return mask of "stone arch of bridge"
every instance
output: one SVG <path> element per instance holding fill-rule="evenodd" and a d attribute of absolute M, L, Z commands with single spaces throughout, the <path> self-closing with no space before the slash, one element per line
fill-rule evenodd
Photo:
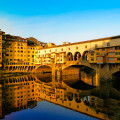
<path fill-rule="evenodd" d="M 78 68 L 82 66 L 84 66 L 94 69 L 96 71 L 99 69 L 95 66 L 88 63 L 90 62 L 80 61 L 74 61 L 76 62 L 72 62 L 70 63 L 69 61 L 69 63 L 62 66 L 62 70 L 64 70 L 68 68 L 69 67 L 78 67 Z"/>
<path fill-rule="evenodd" d="M 120 77 L 120 70 L 117 70 L 113 72 L 112 75 L 112 79 L 119 79 Z"/>
<path fill-rule="evenodd" d="M 36 66 L 35 68 L 36 72 L 43 72 L 41 73 L 48 72 L 52 72 L 52 66 L 50 65 L 39 65 L 41 66 Z"/>
<path fill-rule="evenodd" d="M 71 76 L 71 80 L 74 79 L 74 82 L 80 80 L 81 80 L 86 83 L 90 85 L 94 85 L 94 87 L 97 83 L 96 79 L 97 81 L 97 77 L 96 74 L 97 76 L 97 71 L 94 69 L 88 66 L 82 65 L 70 65 L 68 66 L 62 70 L 62 75 L 67 77 L 65 77 L 65 79 L 66 81 L 68 77 L 67 76 Z"/>

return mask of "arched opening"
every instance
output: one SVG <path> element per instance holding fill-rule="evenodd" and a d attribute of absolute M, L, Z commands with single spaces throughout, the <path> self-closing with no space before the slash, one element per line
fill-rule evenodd
<path fill-rule="evenodd" d="M 30 71 L 30 65 L 28 68 L 28 71 Z"/>
<path fill-rule="evenodd" d="M 36 72 L 43 73 L 51 73 L 52 72 L 52 68 L 50 66 L 45 65 L 38 67 L 36 70 Z"/>
<path fill-rule="evenodd" d="M 10 66 L 9 69 L 10 72 L 12 70 L 12 66 Z"/>
<path fill-rule="evenodd" d="M 83 98 L 83 101 L 85 105 L 89 106 L 90 104 L 90 96 L 87 96 Z"/>
<path fill-rule="evenodd" d="M 82 56 L 82 60 L 87 60 L 88 55 L 88 51 L 85 51 Z"/>
<path fill-rule="evenodd" d="M 80 52 L 75 52 L 74 57 L 74 59 L 75 61 L 80 60 L 81 56 Z"/>
<path fill-rule="evenodd" d="M 31 66 L 31 72 L 33 70 L 33 66 Z"/>
<path fill-rule="evenodd" d="M 75 94 L 74 98 L 75 96 L 75 100 L 78 104 L 79 103 L 81 102 L 81 98 L 79 98 L 79 95 Z"/>
<path fill-rule="evenodd" d="M 62 75 L 62 81 L 66 82 L 65 83 L 73 88 L 80 89 L 89 89 L 93 87 L 91 86 L 96 86 L 96 70 L 95 70 L 92 68 L 87 66 L 81 65 L 72 65 L 68 67 L 64 69 L 63 68 Z"/>
<path fill-rule="evenodd" d="M 112 74 L 112 79 L 116 80 L 119 79 L 120 79 L 120 71 L 118 71 Z"/>
<path fill-rule="evenodd" d="M 13 70 L 15 70 L 15 66 L 14 65 Z"/>
<path fill-rule="evenodd" d="M 70 51 L 67 55 L 67 61 L 73 61 L 73 56 L 71 52 Z"/>
<path fill-rule="evenodd" d="M 70 92 L 69 91 L 67 96 L 69 101 L 72 101 L 73 99 L 73 93 Z"/>
<path fill-rule="evenodd" d="M 112 78 L 113 82 L 112 80 L 113 87 L 120 91 L 120 71 L 118 71 L 112 74 Z"/>

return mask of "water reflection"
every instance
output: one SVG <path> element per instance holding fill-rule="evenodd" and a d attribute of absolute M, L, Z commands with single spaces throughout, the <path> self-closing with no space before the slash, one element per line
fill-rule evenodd
<path fill-rule="evenodd" d="M 64 78 L 62 78 L 62 81 L 59 81 L 54 78 L 55 77 L 51 78 L 51 74 L 47 73 L 49 74 L 43 74 L 39 75 L 37 74 L 33 75 L 16 76 L 12 76 L 1 78 L 0 91 L 0 117 L 3 118 L 8 114 L 15 111 L 19 111 L 22 109 L 33 108 L 37 106 L 37 102 L 41 101 L 42 100 L 50 101 L 51 102 L 59 105 L 87 115 L 90 116 L 101 119 L 105 119 L 108 118 L 113 120 L 114 119 L 120 104 L 120 91 L 114 87 L 113 88 L 111 83 L 107 83 L 105 84 L 101 87 L 93 87 L 82 82 L 76 77 L 74 75 L 74 79 Z M 79 90 L 74 87 L 76 87 L 75 83 L 77 83 L 77 88 L 78 88 L 78 81 L 79 83 Z M 89 88 L 89 91 L 88 89 L 84 90 L 82 89 L 84 88 Z M 75 81 L 73 82 L 71 81 L 73 80 Z"/>

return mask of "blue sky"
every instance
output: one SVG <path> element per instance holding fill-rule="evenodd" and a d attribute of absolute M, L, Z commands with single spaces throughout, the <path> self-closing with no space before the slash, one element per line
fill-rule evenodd
<path fill-rule="evenodd" d="M 118 0 L 83 0 L 30 0 L 9 0 L 3 1 L 4 0 L 0 1 L 0 28 L 7 33 L 9 33 L 13 35 L 18 35 L 24 37 L 28 37 L 32 36 L 36 38 L 41 41 L 48 42 L 53 42 L 57 44 L 60 44 L 65 41 L 73 42 L 77 42 L 87 40 L 105 37 L 117 35 L 120 35 L 119 29 L 120 27 L 120 1 Z"/>

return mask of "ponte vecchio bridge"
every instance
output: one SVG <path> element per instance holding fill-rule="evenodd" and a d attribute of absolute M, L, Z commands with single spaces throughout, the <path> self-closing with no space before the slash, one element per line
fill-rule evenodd
<path fill-rule="evenodd" d="M 61 79 L 62 74 L 63 75 L 66 76 L 72 74 L 77 74 L 81 77 L 81 81 L 84 77 L 87 81 L 91 80 L 93 85 L 99 85 L 101 80 L 109 80 L 115 77 L 116 76 L 118 77 L 120 69 L 120 36 L 114 36 L 112 37 L 104 38 L 80 42 L 69 44 L 67 44 L 56 46 L 54 44 L 50 43 L 49 47 L 40 49 L 38 50 L 36 67 L 35 70 L 32 71 L 37 72 L 48 72 L 52 71 L 52 75 L 57 77 L 57 79 Z M 91 76 L 92 77 L 88 77 L 86 76 L 90 76 L 86 74 L 90 74 Z"/>

